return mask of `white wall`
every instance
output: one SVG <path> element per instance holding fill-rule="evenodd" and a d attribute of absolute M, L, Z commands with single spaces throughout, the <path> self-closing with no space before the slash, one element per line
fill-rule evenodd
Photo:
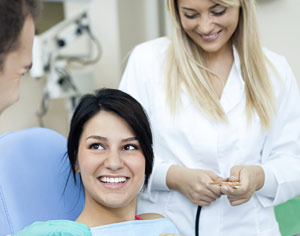
<path fill-rule="evenodd" d="M 300 29 L 299 25 L 300 21 L 300 16 L 299 12 L 300 6 L 300 0 L 257 0 L 257 8 L 258 20 L 260 31 L 261 38 L 263 46 L 264 46 L 286 57 L 294 72 L 299 85 L 300 85 L 300 65 L 299 61 L 300 51 Z"/>

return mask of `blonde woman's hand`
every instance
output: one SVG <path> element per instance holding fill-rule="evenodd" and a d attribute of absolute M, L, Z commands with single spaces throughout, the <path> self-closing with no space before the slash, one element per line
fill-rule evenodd
<path fill-rule="evenodd" d="M 208 206 L 222 195 L 220 186 L 212 186 L 207 183 L 218 181 L 224 181 L 224 179 L 218 176 L 211 171 L 196 169 L 191 169 L 181 166 L 174 166 L 176 165 L 170 167 L 167 173 L 167 185 L 170 189 L 174 189 L 179 191 L 185 195 L 190 201 L 198 205 L 203 206 Z"/>
<path fill-rule="evenodd" d="M 240 182 L 241 186 L 239 188 L 235 189 L 231 187 L 225 186 L 221 187 L 222 194 L 225 194 L 230 202 L 231 205 L 234 206 L 240 205 L 250 200 L 256 190 L 257 191 L 263 187 L 265 178 L 263 169 L 259 166 L 234 166 L 231 170 L 231 177 L 228 178 L 228 181 L 233 182 Z"/>

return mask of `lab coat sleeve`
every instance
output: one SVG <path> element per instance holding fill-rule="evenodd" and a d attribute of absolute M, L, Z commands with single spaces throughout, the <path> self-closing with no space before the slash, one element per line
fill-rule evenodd
<path fill-rule="evenodd" d="M 300 194 L 300 121 L 300 102 L 299 89 L 292 71 L 285 59 L 283 63 L 285 73 L 283 77 L 280 81 L 278 81 L 280 89 L 277 95 L 277 112 L 276 112 L 272 127 L 267 136 L 262 153 L 262 166 L 265 171 L 265 186 L 259 191 L 256 194 L 261 204 L 265 207 L 275 206 L 292 198 Z M 270 193 L 274 193 L 271 198 Z"/>
<path fill-rule="evenodd" d="M 126 92 L 132 96 L 141 103 L 147 113 L 148 117 L 151 117 L 152 106 L 151 99 L 153 88 L 151 78 L 152 75 L 151 70 L 151 66 L 156 66 L 157 62 L 151 54 L 151 48 L 137 46 L 133 51 L 129 59 L 120 83 L 119 89 Z M 156 154 L 154 160 L 154 165 L 151 177 L 148 184 L 147 192 L 150 197 L 153 190 L 169 190 L 166 184 L 166 176 L 168 169 L 172 164 L 163 162 Z"/>

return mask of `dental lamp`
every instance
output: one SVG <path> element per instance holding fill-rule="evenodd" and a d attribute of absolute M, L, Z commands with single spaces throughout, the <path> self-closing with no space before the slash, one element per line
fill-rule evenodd
<path fill-rule="evenodd" d="M 40 124 L 43 127 L 42 117 L 48 112 L 48 104 L 50 99 L 67 98 L 71 102 L 70 113 L 74 108 L 75 104 L 74 100 L 81 95 L 81 89 L 74 83 L 74 79 L 68 68 L 72 65 L 78 64 L 76 65 L 84 66 L 96 63 L 101 58 L 101 49 L 100 44 L 90 30 L 88 14 L 86 10 L 72 18 L 64 20 L 43 33 L 41 35 L 35 36 L 33 50 L 33 66 L 30 71 L 30 75 L 35 78 L 45 77 L 46 81 L 43 93 L 43 97 L 41 105 L 41 109 L 38 113 Z M 88 39 L 84 48 L 86 52 L 82 53 L 67 53 L 68 47 L 78 41 L 78 39 L 83 37 L 85 35 Z M 93 51 L 96 51 L 96 55 L 94 55 Z M 79 78 L 83 80 L 86 78 Z"/>

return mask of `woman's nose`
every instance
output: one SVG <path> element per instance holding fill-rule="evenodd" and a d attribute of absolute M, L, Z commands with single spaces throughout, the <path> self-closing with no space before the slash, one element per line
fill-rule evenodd
<path fill-rule="evenodd" d="M 203 16 L 199 19 L 198 26 L 198 28 L 201 34 L 207 35 L 211 33 L 212 33 L 213 29 L 213 22 L 210 15 L 206 16 L 205 15 Z"/>
<path fill-rule="evenodd" d="M 105 164 L 105 167 L 111 170 L 117 170 L 123 167 L 123 161 L 121 157 L 121 153 L 119 151 L 113 150 L 108 153 L 104 164 Z"/>

